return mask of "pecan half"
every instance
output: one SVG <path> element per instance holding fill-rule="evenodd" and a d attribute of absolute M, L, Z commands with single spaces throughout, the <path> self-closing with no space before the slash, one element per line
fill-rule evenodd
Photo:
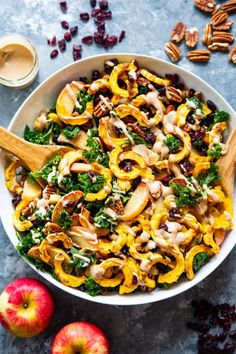
<path fill-rule="evenodd" d="M 169 100 L 169 101 L 176 102 L 182 102 L 183 98 L 182 91 L 172 86 L 168 86 L 167 88 L 166 86 L 166 95 Z"/>
<path fill-rule="evenodd" d="M 229 19 L 223 23 L 222 23 L 218 25 L 214 25 L 213 23 L 212 27 L 214 30 L 221 31 L 228 31 L 231 27 L 233 23 L 234 22 L 230 19 Z"/>
<path fill-rule="evenodd" d="M 145 134 L 137 124 L 138 123 L 128 123 L 127 126 L 128 130 L 132 130 L 135 133 L 141 137 L 144 137 L 145 135 Z"/>
<path fill-rule="evenodd" d="M 231 33 L 227 32 L 219 31 L 215 31 L 214 30 L 213 35 L 211 39 L 211 43 L 212 43 L 216 42 L 215 43 L 219 42 L 224 43 L 233 43 L 234 39 L 234 37 Z"/>
<path fill-rule="evenodd" d="M 227 12 L 223 11 L 220 7 L 220 5 L 218 5 L 212 14 L 211 19 L 211 23 L 214 25 L 218 25 L 226 21 L 228 17 L 228 16 Z"/>
<path fill-rule="evenodd" d="M 100 118 L 100 117 L 104 116 L 111 111 L 113 107 L 113 103 L 109 101 L 109 99 L 108 98 L 103 96 L 104 95 L 100 95 L 100 100 L 98 104 L 94 107 L 94 111 L 93 113 L 96 118 Z"/>
<path fill-rule="evenodd" d="M 171 41 L 175 42 L 176 43 L 180 43 L 184 37 L 186 29 L 186 25 L 182 22 L 178 22 L 174 27 L 171 34 Z"/>
<path fill-rule="evenodd" d="M 223 10 L 228 13 L 235 13 L 236 11 L 236 0 L 229 0 L 225 2 L 222 6 L 222 10 Z"/>
<path fill-rule="evenodd" d="M 208 45 L 208 49 L 213 52 L 228 52 L 230 47 L 230 44 L 229 43 L 213 42 L 212 44 Z"/>
<path fill-rule="evenodd" d="M 124 213 L 124 207 L 122 202 L 120 198 L 119 197 L 116 201 L 115 199 L 115 204 L 110 204 L 109 207 L 119 215 L 125 214 Z"/>
<path fill-rule="evenodd" d="M 187 53 L 187 57 L 190 61 L 199 62 L 208 62 L 210 58 L 210 52 L 207 50 L 192 50 Z"/>
<path fill-rule="evenodd" d="M 199 38 L 199 32 L 197 28 L 195 27 L 192 28 L 187 30 L 185 34 L 185 37 L 186 45 L 191 48 L 195 47 L 198 42 Z"/>
<path fill-rule="evenodd" d="M 181 56 L 181 52 L 180 48 L 179 48 L 174 44 L 170 42 L 169 42 L 165 44 L 164 49 L 166 53 L 171 60 L 171 61 L 175 62 L 179 60 L 180 60 Z"/>
<path fill-rule="evenodd" d="M 236 44 L 232 49 L 229 54 L 229 60 L 230 60 L 234 63 L 232 64 L 236 64 Z"/>
<path fill-rule="evenodd" d="M 205 44 L 207 47 L 210 43 L 210 42 L 212 34 L 212 28 L 211 24 L 207 24 L 204 29 L 203 34 L 202 40 L 203 44 Z"/>
<path fill-rule="evenodd" d="M 49 197 L 53 194 L 56 194 L 57 192 L 56 187 L 48 185 L 44 188 L 44 189 L 42 193 L 43 198 L 47 200 L 51 198 Z"/>
<path fill-rule="evenodd" d="M 194 3 L 197 8 L 206 13 L 210 13 L 213 12 L 216 5 L 214 0 L 194 0 Z"/>

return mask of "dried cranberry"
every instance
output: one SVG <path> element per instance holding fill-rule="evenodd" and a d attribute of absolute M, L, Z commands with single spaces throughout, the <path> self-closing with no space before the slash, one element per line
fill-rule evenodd
<path fill-rule="evenodd" d="M 50 54 L 51 59 L 53 59 L 57 57 L 59 53 L 57 49 L 54 49 Z"/>
<path fill-rule="evenodd" d="M 191 88 L 189 91 L 189 95 L 190 97 L 194 96 L 194 95 L 196 91 L 195 90 Z"/>
<path fill-rule="evenodd" d="M 90 3 L 91 7 L 94 7 L 92 8 L 96 7 L 96 0 L 90 0 Z"/>
<path fill-rule="evenodd" d="M 101 0 L 100 2 L 99 0 L 99 5 L 100 9 L 105 10 L 108 8 L 108 1 L 106 0 Z"/>
<path fill-rule="evenodd" d="M 74 26 L 70 28 L 70 32 L 73 37 L 77 35 L 78 31 L 78 26 Z"/>
<path fill-rule="evenodd" d="M 229 336 L 234 339 L 236 339 L 236 329 L 233 330 L 229 332 Z"/>
<path fill-rule="evenodd" d="M 210 100 L 207 100 L 206 103 L 209 109 L 213 111 L 214 113 L 217 109 L 217 108 L 215 104 L 215 103 Z"/>
<path fill-rule="evenodd" d="M 106 40 L 107 45 L 110 47 L 115 45 L 116 44 L 118 39 L 117 36 L 113 35 L 109 36 L 108 36 Z"/>
<path fill-rule="evenodd" d="M 68 42 L 70 42 L 72 38 L 71 35 L 71 34 L 69 31 L 64 34 L 64 39 Z"/>
<path fill-rule="evenodd" d="M 168 226 L 165 224 L 160 224 L 159 229 L 163 230 L 167 232 L 168 232 Z"/>
<path fill-rule="evenodd" d="M 166 79 L 170 80 L 172 84 L 177 84 L 179 82 L 179 78 L 178 74 L 174 73 L 176 74 L 168 74 L 168 73 L 165 75 Z"/>
<path fill-rule="evenodd" d="M 107 11 L 102 11 L 103 17 L 106 19 L 110 19 L 112 16 L 112 11 L 110 10 L 105 10 Z"/>
<path fill-rule="evenodd" d="M 96 44 L 103 45 L 104 43 L 104 39 L 103 35 L 97 32 L 95 32 L 93 36 L 93 38 Z"/>
<path fill-rule="evenodd" d="M 60 51 L 63 52 L 66 50 L 66 44 L 65 39 L 62 39 L 58 41 L 58 46 Z"/>
<path fill-rule="evenodd" d="M 236 347 L 235 343 L 225 343 L 224 347 L 223 348 L 223 353 L 226 354 L 234 353 Z"/>
<path fill-rule="evenodd" d="M 180 218 L 182 217 L 182 213 L 178 207 L 174 207 L 169 210 L 169 214 L 170 218 Z"/>
<path fill-rule="evenodd" d="M 80 45 L 73 45 L 73 49 L 72 52 L 73 56 L 73 60 L 76 61 L 80 59 L 81 59 L 81 54 L 82 46 Z"/>
<path fill-rule="evenodd" d="M 195 122 L 195 118 L 194 120 L 192 112 L 189 112 L 186 118 L 186 122 L 190 124 L 194 124 Z"/>
<path fill-rule="evenodd" d="M 96 181 L 96 177 L 95 173 L 91 170 L 90 171 L 89 170 L 87 174 L 88 176 L 91 181 L 91 182 L 95 182 Z"/>
<path fill-rule="evenodd" d="M 187 324 L 188 328 L 189 328 L 195 331 L 202 333 L 206 333 L 210 329 L 210 325 L 209 324 L 194 322 L 188 322 Z"/>
<path fill-rule="evenodd" d="M 189 159 L 190 158 L 186 158 L 182 160 L 180 164 L 181 169 L 188 175 L 190 175 L 192 172 L 194 167 L 191 163 Z"/>
<path fill-rule="evenodd" d="M 166 88 L 163 86 L 157 89 L 157 90 L 160 96 L 164 96 L 166 92 Z"/>
<path fill-rule="evenodd" d="M 94 70 L 92 73 L 92 78 L 93 82 L 94 80 L 98 80 L 101 76 L 100 72 L 98 70 Z M 100 99 L 99 100 L 100 102 Z"/>
<path fill-rule="evenodd" d="M 112 126 L 112 129 L 114 133 L 115 133 L 118 137 L 120 133 L 118 128 L 116 126 Z"/>
<path fill-rule="evenodd" d="M 229 331 L 231 327 L 232 323 L 232 321 L 230 319 L 226 318 L 219 318 L 218 321 L 219 325 L 226 331 Z"/>
<path fill-rule="evenodd" d="M 172 178 L 173 177 L 166 175 L 168 176 L 164 176 L 162 179 L 162 183 L 166 186 L 168 186 L 170 181 Z"/>
<path fill-rule="evenodd" d="M 60 8 L 63 13 L 66 13 L 68 8 L 67 7 L 67 2 L 66 1 L 62 1 L 61 3 L 60 1 Z"/>
<path fill-rule="evenodd" d="M 137 285 L 138 283 L 138 277 L 137 276 L 133 274 L 132 283 L 132 285 Z"/>
<path fill-rule="evenodd" d="M 120 42 L 118 43 L 122 42 L 123 38 L 124 39 L 126 32 L 127 31 L 122 30 L 120 33 L 118 41 Z"/>
<path fill-rule="evenodd" d="M 116 66 L 118 64 L 118 60 L 116 59 L 110 59 L 110 60 L 105 62 L 104 67 L 104 69 L 105 73 L 110 74 L 112 71 L 115 65 Z"/>
<path fill-rule="evenodd" d="M 21 197 L 22 196 L 18 195 L 12 199 L 12 203 L 15 208 L 19 203 L 21 199 Z"/>
<path fill-rule="evenodd" d="M 218 334 L 214 335 L 214 339 L 220 342 L 223 342 L 225 340 L 228 335 L 228 333 L 227 332 L 223 332 L 221 333 L 216 333 Z"/>
<path fill-rule="evenodd" d="M 154 144 L 156 139 L 156 137 L 154 133 L 152 132 L 147 132 L 149 133 L 145 134 L 145 141 L 149 144 Z"/>
<path fill-rule="evenodd" d="M 51 41 L 51 45 L 54 46 L 58 43 L 57 42 L 56 36 L 53 36 L 52 40 Z"/>
<path fill-rule="evenodd" d="M 101 13 L 101 9 L 93 9 L 91 13 L 91 16 L 94 17 Z"/>
<path fill-rule="evenodd" d="M 89 35 L 87 36 L 86 36 L 82 38 L 82 42 L 85 44 L 92 44 L 93 42 L 93 37 Z"/>
<path fill-rule="evenodd" d="M 84 21 L 88 21 L 90 17 L 89 14 L 90 13 L 85 12 L 84 13 L 80 13 L 80 19 Z"/>
<path fill-rule="evenodd" d="M 50 47 L 51 43 L 50 39 L 47 39 L 47 43 Z"/>
<path fill-rule="evenodd" d="M 68 22 L 64 20 L 65 21 L 61 21 L 61 24 L 62 28 L 67 30 L 68 28 L 69 30 L 69 23 Z"/>
<path fill-rule="evenodd" d="M 125 172 L 129 172 L 132 171 L 133 167 L 131 162 L 125 162 L 123 169 Z"/>
<path fill-rule="evenodd" d="M 106 34 L 105 33 L 105 24 L 103 23 L 99 25 L 97 29 L 97 32 L 102 35 Z"/>

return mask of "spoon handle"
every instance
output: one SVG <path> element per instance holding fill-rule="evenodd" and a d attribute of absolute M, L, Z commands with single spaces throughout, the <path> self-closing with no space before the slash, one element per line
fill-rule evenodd
<path fill-rule="evenodd" d="M 32 152 L 33 154 L 31 143 L 30 143 L 15 135 L 9 131 L 4 128 L 0 126 L 0 148 L 2 148 L 6 150 L 19 158 L 22 162 L 26 162 L 28 157 L 32 156 Z"/>

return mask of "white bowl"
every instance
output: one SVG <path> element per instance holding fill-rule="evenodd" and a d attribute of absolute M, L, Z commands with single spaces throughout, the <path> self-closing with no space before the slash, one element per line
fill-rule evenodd
<path fill-rule="evenodd" d="M 109 59 L 116 58 L 121 62 L 125 62 L 135 58 L 142 67 L 155 71 L 163 76 L 167 73 L 177 73 L 186 86 L 202 92 L 206 98 L 211 100 L 216 103 L 219 109 L 227 111 L 231 117 L 231 127 L 236 123 L 236 116 L 234 111 L 224 98 L 205 82 L 195 75 L 173 64 L 148 56 L 133 54 L 106 54 L 92 57 L 75 62 L 58 71 L 42 83 L 25 101 L 16 113 L 11 122 L 9 129 L 21 137 L 26 124 L 31 125 L 40 112 L 49 108 L 54 104 L 57 96 L 66 83 L 84 76 L 90 77 L 93 69 L 102 70 L 104 61 Z M 193 280 L 181 280 L 166 290 L 157 289 L 150 293 L 138 293 L 121 296 L 117 294 L 106 295 L 93 297 L 79 290 L 67 287 L 54 279 L 50 274 L 41 272 L 29 263 L 30 266 L 51 283 L 70 294 L 92 301 L 105 304 L 116 305 L 133 305 L 149 303 L 169 298 L 183 292 L 197 284 L 205 278 L 218 267 L 234 247 L 236 239 L 231 231 L 224 241 L 219 254 L 214 256 L 196 275 Z M 11 220 L 13 209 L 11 202 L 12 196 L 7 189 L 5 184 L 4 171 L 6 164 L 5 158 L 6 154 L 1 150 L 0 157 L 0 175 L 1 195 L 0 214 L 3 225 L 10 240 L 15 247 L 18 242 L 15 230 Z"/>

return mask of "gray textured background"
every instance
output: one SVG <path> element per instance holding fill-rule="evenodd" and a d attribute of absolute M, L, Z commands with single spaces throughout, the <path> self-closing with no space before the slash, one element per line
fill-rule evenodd
<path fill-rule="evenodd" d="M 215 302 L 227 301 L 232 303 L 236 303 L 235 262 L 236 250 L 234 250 L 225 262 L 215 272 L 199 285 L 183 294 L 169 300 L 154 304 L 130 307 L 105 306 L 81 300 L 68 295 L 48 284 L 55 296 L 57 306 L 54 318 L 48 329 L 42 334 L 32 339 L 22 340 L 8 334 L 4 329 L 0 328 L 0 353 L 8 354 L 49 353 L 51 342 L 54 335 L 62 326 L 73 321 L 82 320 L 91 321 L 100 326 L 107 334 L 110 341 L 112 354 L 149 354 L 196 353 L 196 336 L 186 328 L 186 322 L 191 316 L 191 308 L 190 303 L 192 299 L 206 298 Z M 71 62 L 71 51 L 67 50 L 63 55 L 52 61 L 49 57 L 50 49 L 46 43 L 46 39 L 54 34 L 60 37 L 62 32 L 59 21 L 66 19 L 72 24 L 79 24 L 79 37 L 93 32 L 95 28 L 93 21 L 82 25 L 78 19 L 78 15 L 81 10 L 89 9 L 88 0 L 67 0 L 70 9 L 67 15 L 63 15 L 58 8 L 58 0 L 0 0 L 0 34 L 7 33 L 18 33 L 24 35 L 33 41 L 37 46 L 40 58 L 40 71 L 37 80 L 28 88 L 21 90 L 16 90 L 0 86 L 0 124 L 7 126 L 15 112 L 27 96 L 41 82 L 56 70 Z M 113 20 L 108 24 L 109 32 L 116 34 L 122 29 L 128 31 L 125 40 L 110 51 L 115 52 L 134 52 L 147 54 L 166 59 L 166 56 L 162 49 L 164 44 L 168 39 L 172 26 L 180 19 L 190 26 L 198 26 L 201 35 L 203 28 L 207 20 L 207 16 L 194 9 L 192 0 L 114 0 L 109 2 L 113 13 Z M 178 64 L 202 77 L 222 94 L 235 109 L 236 107 L 236 90 L 235 77 L 236 67 L 227 62 L 227 54 L 214 54 L 211 61 L 206 65 L 192 64 L 185 58 Z M 37 277 L 36 273 L 20 258 L 8 239 L 4 231 L 0 225 L 0 273 L 1 289 L 14 278 L 24 276 L 30 276 Z M 83 57 L 105 52 L 103 48 L 99 48 L 95 46 L 84 46 Z M 236 20 L 235 14 L 231 19 Z"/>

